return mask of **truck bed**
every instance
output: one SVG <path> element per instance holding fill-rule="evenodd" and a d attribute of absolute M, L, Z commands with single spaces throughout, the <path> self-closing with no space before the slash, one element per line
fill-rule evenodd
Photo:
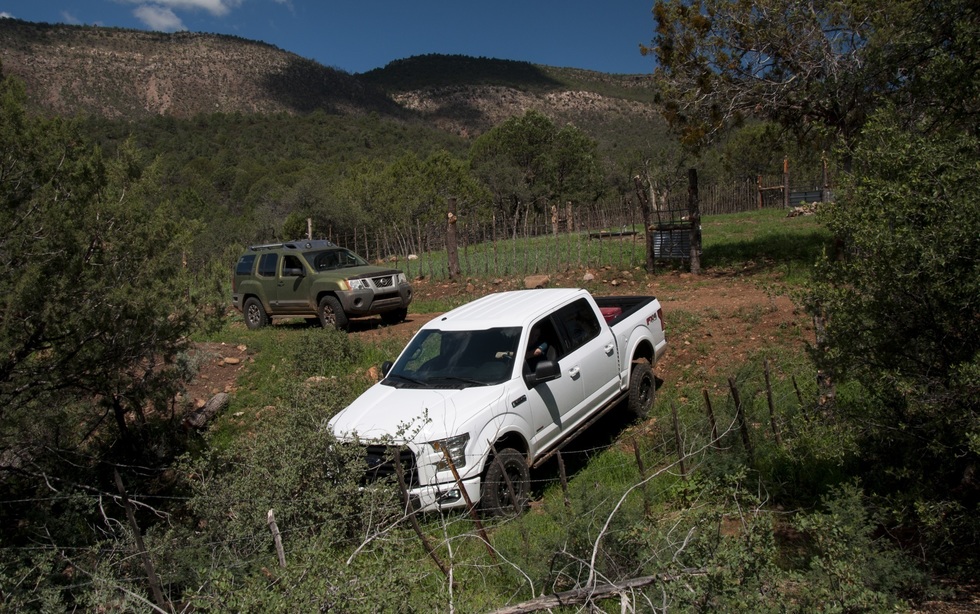
<path fill-rule="evenodd" d="M 596 303 L 605 318 L 608 325 L 612 327 L 617 323 L 628 317 L 644 306 L 655 300 L 654 296 L 604 296 L 602 297 L 594 297 Z M 617 309 L 622 310 L 617 312 Z"/>

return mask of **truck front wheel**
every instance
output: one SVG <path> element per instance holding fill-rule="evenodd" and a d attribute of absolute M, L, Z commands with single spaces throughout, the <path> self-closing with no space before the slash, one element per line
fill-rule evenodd
<path fill-rule="evenodd" d="M 250 297 L 245 302 L 243 308 L 244 319 L 247 328 L 252 330 L 260 328 L 268 324 L 269 320 L 268 316 L 260 300 L 254 297 Z"/>
<path fill-rule="evenodd" d="M 656 391 L 656 382 L 650 364 L 645 361 L 633 363 L 630 378 L 628 400 L 628 411 L 638 419 L 645 419 L 653 405 Z"/>
<path fill-rule="evenodd" d="M 339 330 L 346 330 L 348 325 L 348 319 L 338 299 L 332 296 L 327 295 L 322 298 L 318 305 L 318 315 L 321 325 L 325 328 L 335 328 Z"/>
<path fill-rule="evenodd" d="M 530 486 L 528 465 L 523 454 L 512 448 L 507 448 L 499 451 L 491 461 L 481 486 L 481 505 L 484 511 L 492 515 L 503 515 L 512 510 L 518 513 L 526 506 L 529 498 Z"/>

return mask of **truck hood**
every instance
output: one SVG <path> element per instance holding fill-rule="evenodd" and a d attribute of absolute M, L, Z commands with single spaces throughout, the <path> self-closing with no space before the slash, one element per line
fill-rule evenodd
<path fill-rule="evenodd" d="M 338 438 L 351 438 L 356 436 L 363 440 L 374 440 L 390 437 L 394 442 L 413 441 L 418 443 L 440 439 L 465 432 L 466 424 L 471 416 L 482 411 L 502 395 L 505 386 L 501 385 L 455 389 L 420 389 L 396 388 L 378 383 L 370 388 L 351 404 L 331 419 L 329 425 Z"/>

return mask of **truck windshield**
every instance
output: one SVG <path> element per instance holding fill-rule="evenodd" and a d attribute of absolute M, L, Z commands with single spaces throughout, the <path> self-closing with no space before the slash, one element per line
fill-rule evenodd
<path fill-rule="evenodd" d="M 331 249 L 312 251 L 303 253 L 304 257 L 310 265 L 316 271 L 324 271 L 359 266 L 363 266 L 368 264 L 364 259 L 349 250 L 342 248 L 331 248 Z"/>
<path fill-rule="evenodd" d="M 452 389 L 499 384 L 511 378 L 514 369 L 514 363 L 521 332 L 521 327 L 505 327 L 473 331 L 462 331 L 424 330 L 415 336 L 382 383 L 393 387 L 434 388 Z"/>

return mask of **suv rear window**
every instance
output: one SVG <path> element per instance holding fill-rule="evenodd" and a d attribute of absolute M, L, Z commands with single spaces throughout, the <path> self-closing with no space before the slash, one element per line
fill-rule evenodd
<path fill-rule="evenodd" d="M 255 258 L 255 254 L 246 254 L 241 257 L 236 266 L 235 273 L 237 275 L 249 275 L 251 273 Z"/>
<path fill-rule="evenodd" d="M 278 255 L 273 253 L 262 254 L 259 263 L 257 274 L 264 277 L 275 277 Z"/>

